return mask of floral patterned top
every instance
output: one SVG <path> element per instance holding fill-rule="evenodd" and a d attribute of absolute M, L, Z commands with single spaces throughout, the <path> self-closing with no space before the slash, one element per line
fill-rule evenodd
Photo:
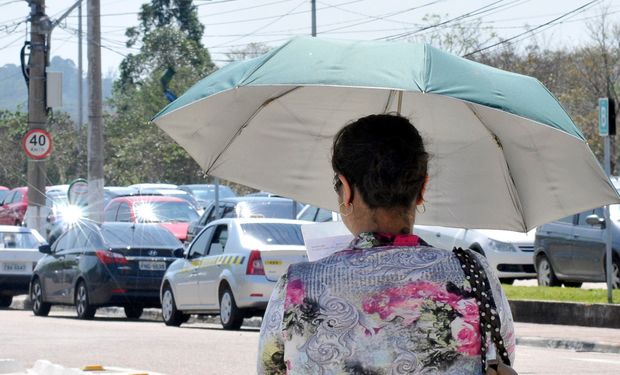
<path fill-rule="evenodd" d="M 478 307 L 457 258 L 451 251 L 429 247 L 415 235 L 390 235 L 375 233 L 364 233 L 353 240 L 349 248 L 317 261 L 292 265 L 276 285 L 263 320 L 259 343 L 258 374 L 361 374 L 368 375 L 409 374 L 482 374 Z M 502 327 L 501 333 L 511 361 L 514 361 L 515 338 L 509 306 L 498 280 L 493 272 L 487 272 Z M 486 358 L 494 358 L 494 349 L 490 343 Z M 483 257 L 478 257 L 484 268 L 489 271 L 488 263 Z"/>

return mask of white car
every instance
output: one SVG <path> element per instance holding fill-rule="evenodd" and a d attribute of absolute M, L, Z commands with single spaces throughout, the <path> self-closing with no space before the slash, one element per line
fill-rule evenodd
<path fill-rule="evenodd" d="M 276 283 L 287 270 L 290 264 L 308 260 L 300 226 L 309 222 L 283 219 L 228 219 L 216 220 L 208 224 L 191 243 L 184 258 L 176 261 L 169 267 L 163 278 L 161 289 L 162 316 L 166 325 L 178 326 L 188 320 L 190 314 L 219 314 L 221 323 L 224 329 L 239 329 L 244 318 L 263 314 Z"/>
<path fill-rule="evenodd" d="M 536 278 L 536 274 L 533 261 L 535 229 L 525 233 L 509 231 L 454 228 L 435 226 L 414 225 L 414 232 L 432 246 L 440 248 L 449 249 L 456 247 L 469 248 L 484 255 L 503 283 L 511 283 L 516 279 Z"/>
<path fill-rule="evenodd" d="M 45 254 L 39 253 L 39 246 L 46 243 L 43 237 L 35 230 L 23 227 L 14 226 L 0 225 L 0 307 L 5 308 L 11 305 L 13 296 L 23 294 L 27 294 L 33 269 L 37 262 Z"/>

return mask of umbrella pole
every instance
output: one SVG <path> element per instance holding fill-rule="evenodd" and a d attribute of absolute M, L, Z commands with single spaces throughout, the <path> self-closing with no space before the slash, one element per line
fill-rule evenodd
<path fill-rule="evenodd" d="M 399 91 L 398 93 L 398 97 L 397 114 L 400 115 L 401 115 L 402 101 L 403 91 Z"/>

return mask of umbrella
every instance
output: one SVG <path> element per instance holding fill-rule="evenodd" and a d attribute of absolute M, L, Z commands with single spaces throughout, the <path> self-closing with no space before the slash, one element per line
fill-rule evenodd
<path fill-rule="evenodd" d="M 328 40 L 308 37 L 295 39 L 268 53 L 252 60 L 232 63 L 207 76 L 155 116 L 153 121 L 183 147 L 211 175 L 333 210 L 338 207 L 331 183 L 330 147 L 333 135 L 347 123 L 368 114 L 397 112 L 409 118 L 425 139 L 431 157 L 429 185 L 426 192 L 426 212 L 415 219 L 417 224 L 526 231 L 539 225 L 589 208 L 620 202 L 618 195 L 588 146 L 584 137 L 554 96 L 537 79 L 497 69 L 449 54 L 424 44 Z"/>

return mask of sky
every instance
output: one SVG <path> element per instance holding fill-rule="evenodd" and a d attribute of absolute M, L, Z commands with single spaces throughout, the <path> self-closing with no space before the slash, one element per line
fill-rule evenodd
<path fill-rule="evenodd" d="M 317 35 L 325 38 L 364 40 L 390 40 L 422 35 L 421 27 L 429 25 L 422 20 L 428 14 L 439 14 L 443 20 L 458 18 L 467 25 L 479 17 L 485 26 L 490 26 L 504 39 L 524 33 L 528 29 L 538 27 L 533 35 L 550 47 L 569 47 L 587 43 L 589 39 L 587 25 L 599 17 L 603 7 L 607 7 L 611 22 L 620 22 L 620 0 L 316 0 Z M 292 37 L 311 34 L 311 0 L 193 0 L 198 7 L 200 21 L 205 25 L 204 45 L 208 48 L 217 66 L 226 65 L 228 58 L 225 54 L 234 49 L 241 49 L 249 43 L 264 43 L 270 47 L 276 47 Z M 101 0 L 102 50 L 102 63 L 104 76 L 116 75 L 123 57 L 136 51 L 126 47 L 125 28 L 139 24 L 137 14 L 145 0 Z M 27 0 L 0 0 L 0 66 L 7 64 L 19 64 L 19 52 L 27 36 L 27 17 L 29 9 Z M 78 39 L 77 35 L 78 19 L 76 9 L 54 29 L 52 36 L 52 56 L 59 56 L 77 61 Z M 52 21 L 58 19 L 77 0 L 47 0 L 46 10 Z M 533 36 L 530 32 L 515 39 L 525 41 Z M 86 45 L 83 49 L 84 66 L 86 70 Z M 83 14 L 86 15 L 86 0 L 84 0 Z M 82 30 L 86 31 L 85 17 Z"/>

